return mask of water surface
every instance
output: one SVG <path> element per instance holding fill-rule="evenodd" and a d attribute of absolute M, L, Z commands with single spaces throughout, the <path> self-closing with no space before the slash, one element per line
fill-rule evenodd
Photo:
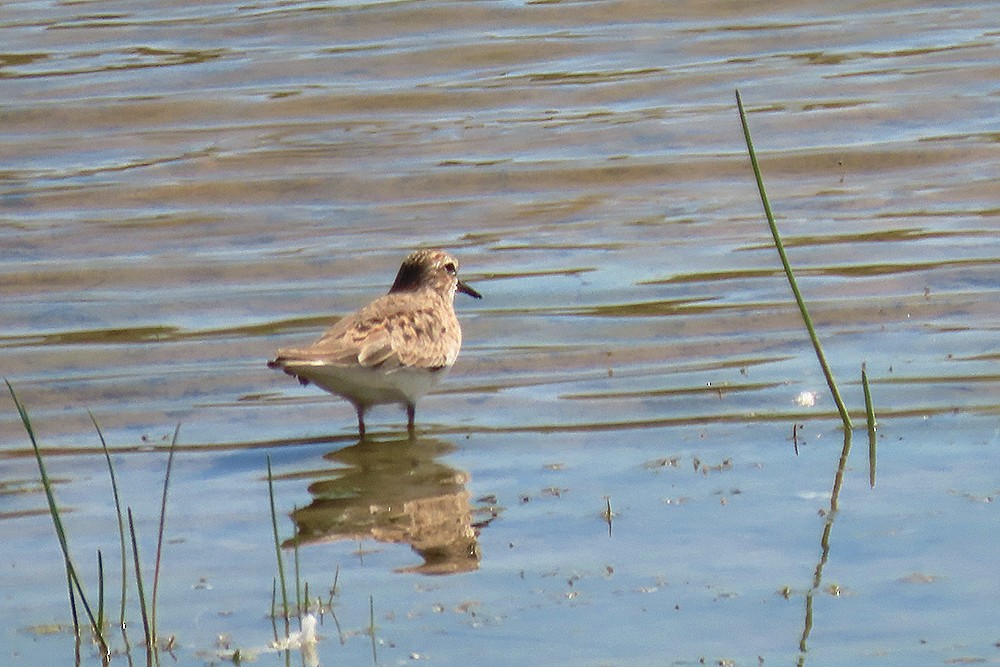
<path fill-rule="evenodd" d="M 181 664 L 211 663 L 221 646 L 259 648 L 269 643 L 273 562 L 264 455 L 272 457 L 283 541 L 299 536 L 301 567 L 313 593 L 339 587 L 318 648 L 322 664 L 697 664 L 700 659 L 748 664 L 904 664 L 996 659 L 998 382 L 1000 14 L 991 2 L 869 4 L 679 2 L 353 2 L 159 3 L 151 8 L 110 2 L 8 3 L 0 13 L 0 364 L 32 416 L 63 506 L 75 555 L 93 590 L 97 549 L 116 564 L 117 536 L 107 472 L 87 410 L 91 410 L 112 446 L 123 497 L 151 554 L 166 452 L 175 424 L 182 423 L 170 498 L 160 619 Z M 310 341 L 328 324 L 386 290 L 403 256 L 420 245 L 450 248 L 484 301 L 458 300 L 465 335 L 463 353 L 442 391 L 420 401 L 418 442 L 403 443 L 404 411 L 386 406 L 371 413 L 374 442 L 357 445 L 352 407 L 264 367 L 275 348 Z M 27 439 L 9 397 L 0 397 L 3 656 L 13 665 L 70 661 L 71 638 L 41 630 L 70 622 L 61 562 Z M 763 219 L 735 108 L 734 89 L 741 90 L 778 222 L 845 400 L 862 425 L 861 363 L 866 362 L 880 419 L 877 486 L 869 489 L 865 437 L 856 434 L 805 648 L 800 644 L 843 434 Z M 376 612 L 376 657 L 366 634 L 372 601 Z M 795 402 L 804 391 L 818 396 L 814 407 Z"/>

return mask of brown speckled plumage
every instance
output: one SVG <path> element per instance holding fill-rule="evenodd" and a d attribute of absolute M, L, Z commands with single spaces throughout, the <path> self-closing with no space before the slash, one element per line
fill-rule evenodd
<path fill-rule="evenodd" d="M 413 433 L 415 402 L 437 383 L 458 357 L 463 335 L 452 304 L 457 290 L 478 298 L 482 296 L 457 278 L 458 263 L 453 257 L 442 250 L 418 250 L 405 259 L 389 292 L 357 311 L 341 319 L 318 340 L 305 348 L 279 350 L 276 358 L 268 363 L 268 367 L 281 369 L 304 384 L 313 383 L 350 401 L 356 407 L 360 436 L 365 436 L 364 412 L 373 404 L 401 403 L 407 406 L 409 431 Z"/>

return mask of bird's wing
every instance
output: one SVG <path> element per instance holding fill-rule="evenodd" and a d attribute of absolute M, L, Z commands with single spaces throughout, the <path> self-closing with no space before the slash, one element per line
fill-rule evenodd
<path fill-rule="evenodd" d="M 285 366 L 333 365 L 344 366 L 360 365 L 366 367 L 441 367 L 449 364 L 446 345 L 437 338 L 444 326 L 434 309 L 414 304 L 410 294 L 387 294 L 358 311 L 340 320 L 318 340 L 307 348 L 279 350 L 276 363 Z"/>

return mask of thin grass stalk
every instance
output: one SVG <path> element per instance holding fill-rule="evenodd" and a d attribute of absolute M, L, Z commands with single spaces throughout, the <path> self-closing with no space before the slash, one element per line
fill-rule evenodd
<path fill-rule="evenodd" d="M 74 665 L 81 666 L 82 654 L 81 637 L 76 608 L 75 595 L 72 582 L 68 582 L 70 602 L 74 621 L 74 650 L 75 660 Z M 66 577 L 69 579 L 68 572 Z"/>
<path fill-rule="evenodd" d="M 153 643 L 149 617 L 146 602 L 140 564 L 139 553 L 136 534 L 131 507 L 127 507 L 127 515 L 132 548 L 133 559 L 140 610 L 144 630 L 147 658 L 147 664 L 152 666 L 153 658 Z"/>
<path fill-rule="evenodd" d="M 295 586 L 296 609 L 299 620 L 299 628 L 301 631 L 301 621 L 303 614 L 303 610 L 301 593 L 300 572 L 299 545 L 299 534 L 296 532 L 293 538 L 293 547 Z M 297 508 L 293 507 L 293 515 Z"/>
<path fill-rule="evenodd" d="M 50 480 L 48 476 L 34 430 L 29 415 L 19 400 L 9 380 L 4 380 L 32 445 L 49 508 L 50 513 L 63 555 L 67 574 L 75 631 L 79 637 L 79 627 L 75 602 L 72 589 L 75 587 L 90 622 L 97 642 L 103 655 L 108 656 L 109 648 L 103 636 L 102 630 L 88 602 L 70 555 L 67 540 Z"/>
<path fill-rule="evenodd" d="M 105 600 L 104 581 L 104 570 L 102 552 L 98 548 L 97 555 L 98 579 L 98 605 L 97 618 L 98 626 L 103 629 L 105 624 L 104 615 Z"/>
<path fill-rule="evenodd" d="M 79 644 L 81 636 L 81 631 L 79 621 L 79 616 L 76 601 L 76 595 L 74 591 L 74 587 L 70 571 L 67 567 L 66 573 L 71 615 L 73 621 L 74 633 L 79 650 Z"/>
<path fill-rule="evenodd" d="M 123 644 L 123 649 L 122 651 L 126 659 L 128 667 L 134 667 L 131 651 L 131 645 L 129 641 L 125 624 L 120 628 Z"/>
<path fill-rule="evenodd" d="M 273 536 L 281 588 L 283 608 L 283 615 L 285 623 L 285 633 L 287 637 L 290 631 L 289 620 L 289 610 L 287 589 L 277 523 L 277 519 L 274 494 L 273 481 L 273 475 L 270 457 L 268 454 L 267 460 L 268 485 L 271 517 L 272 521 Z"/>
<path fill-rule="evenodd" d="M 176 447 L 179 435 L 180 424 L 178 422 L 174 432 L 169 451 L 165 474 L 161 503 L 154 571 L 151 607 L 151 629 L 154 646 L 158 638 L 157 617 L 157 606 L 163 542 L 165 530 L 165 521 L 169 484 Z"/>
<path fill-rule="evenodd" d="M 40 451 L 29 416 L 21 404 L 10 382 L 5 380 L 22 422 L 32 444 L 41 480 L 58 540 L 64 557 L 64 565 L 66 569 L 70 603 L 74 625 L 74 632 L 79 637 L 80 631 L 74 591 L 75 570 L 68 552 L 67 543 L 51 484 Z"/>
<path fill-rule="evenodd" d="M 119 531 L 120 545 L 121 593 L 119 615 L 119 627 L 124 630 L 126 623 L 125 614 L 127 595 L 127 551 L 123 516 L 115 472 L 107 443 L 102 431 L 93 414 L 88 410 L 89 415 L 99 437 L 108 467 L 114 499 Z"/>
<path fill-rule="evenodd" d="M 876 482 L 876 460 L 877 454 L 876 421 L 865 364 L 862 364 L 862 370 L 861 374 L 866 410 L 867 429 L 869 442 L 869 475 L 870 487 L 874 489 Z"/>
<path fill-rule="evenodd" d="M 275 645 L 279 640 L 278 630 L 276 622 L 277 614 L 276 604 L 277 592 L 277 579 L 272 577 L 272 586 L 271 607 L 270 616 L 272 624 Z"/>
<path fill-rule="evenodd" d="M 764 211 L 780 258 L 788 281 L 805 324 L 817 357 L 845 428 L 850 430 L 852 425 L 849 413 L 842 399 L 832 372 L 827 361 L 817 334 L 796 281 L 773 216 L 754 149 L 748 124 L 739 91 L 736 90 L 736 99 L 745 139 Z"/>
<path fill-rule="evenodd" d="M 376 631 L 374 609 L 374 596 L 370 594 L 370 617 L 369 632 L 371 640 L 373 660 L 373 664 L 377 665 Z"/>

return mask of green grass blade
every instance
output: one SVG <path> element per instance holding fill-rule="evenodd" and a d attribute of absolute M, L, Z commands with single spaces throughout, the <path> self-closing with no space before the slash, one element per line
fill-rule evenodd
<path fill-rule="evenodd" d="M 79 620 L 79 616 L 76 601 L 72 576 L 68 567 L 66 570 L 68 591 L 70 604 L 71 613 L 74 629 L 74 637 L 75 635 L 78 651 L 81 634 Z"/>
<path fill-rule="evenodd" d="M 289 620 L 289 610 L 287 588 L 278 530 L 273 483 L 273 475 L 270 457 L 268 454 L 267 459 L 267 464 L 268 486 L 274 543 L 282 595 L 283 611 L 283 615 L 285 623 L 285 634 L 288 635 L 290 631 Z"/>
<path fill-rule="evenodd" d="M 62 549 L 68 570 L 73 570 L 67 547 L 67 541 L 52 487 L 29 416 L 19 400 L 10 382 L 5 380 L 11 396 L 18 411 L 24 427 L 32 444 L 40 477 L 50 511 L 50 515 L 53 520 L 57 538 Z M 75 573 L 70 575 L 75 579 Z"/>
<path fill-rule="evenodd" d="M 378 665 L 377 656 L 376 632 L 374 608 L 374 596 L 370 594 L 370 617 L 369 632 L 371 639 L 372 652 L 374 665 Z"/>
<path fill-rule="evenodd" d="M 88 602 L 69 552 L 67 539 L 52 487 L 29 415 L 17 396 L 11 383 L 4 379 L 10 394 L 31 442 L 54 526 L 63 556 L 70 588 L 71 608 L 73 610 L 74 624 L 79 634 L 75 603 L 72 590 L 75 589 L 86 612 L 100 650 L 106 658 L 109 654 L 109 648 L 103 636 L 103 631 Z"/>
<path fill-rule="evenodd" d="M 736 99 L 745 139 L 763 207 L 774 241 L 786 275 L 802 317 L 804 321 L 817 357 L 837 407 L 845 428 L 850 430 L 852 426 L 849 413 L 842 399 L 832 372 L 829 366 L 795 278 L 770 207 L 756 155 L 754 150 L 749 128 L 739 91 L 736 90 Z"/>
<path fill-rule="evenodd" d="M 153 640 L 150 627 L 150 621 L 147 608 L 141 571 L 137 540 L 131 508 L 129 507 L 127 511 L 128 522 L 132 548 L 133 560 L 140 608 L 140 612 L 144 630 L 147 658 L 147 664 L 151 665 L 153 661 Z"/>
<path fill-rule="evenodd" d="M 114 467 L 110 455 L 106 440 L 100 427 L 93 414 L 88 409 L 88 414 L 96 430 L 102 446 L 109 472 L 118 523 L 120 546 L 120 561 L 121 591 L 119 615 L 119 628 L 124 629 L 126 624 L 125 614 L 127 595 L 127 554 L 123 515 Z"/>
<path fill-rule="evenodd" d="M 122 647 L 121 655 L 125 656 L 126 664 L 130 667 L 132 667 L 133 663 L 131 652 L 131 644 L 128 638 L 127 629 L 124 625 L 120 629 L 122 640 Z"/>
<path fill-rule="evenodd" d="M 103 629 L 105 624 L 104 619 L 105 591 L 104 593 L 104 573 L 103 558 L 101 550 L 97 550 L 98 581 L 98 604 L 97 619 L 98 627 Z"/>
<path fill-rule="evenodd" d="M 869 475 L 870 487 L 874 489 L 876 482 L 876 460 L 877 454 L 876 421 L 865 364 L 862 364 L 862 381 L 866 410 L 867 429 L 869 441 Z"/>
<path fill-rule="evenodd" d="M 270 615 L 273 631 L 275 644 L 277 644 L 279 640 L 279 636 L 276 622 L 277 616 L 276 600 L 277 598 L 277 578 L 273 576 L 272 581 L 271 612 Z"/>
<path fill-rule="evenodd" d="M 165 527 L 165 519 L 170 477 L 179 434 L 180 424 L 178 423 L 174 432 L 169 451 L 164 481 L 161 503 L 154 571 L 151 607 L 151 631 L 154 645 L 157 639 L 157 605 L 163 542 Z"/>
<path fill-rule="evenodd" d="M 300 569 L 299 548 L 299 537 L 296 532 L 293 538 L 293 545 L 295 588 L 296 609 L 299 620 L 299 628 L 301 631 L 301 621 L 303 614 L 303 609 L 301 591 Z M 293 517 L 298 508 L 293 506 Z"/>

